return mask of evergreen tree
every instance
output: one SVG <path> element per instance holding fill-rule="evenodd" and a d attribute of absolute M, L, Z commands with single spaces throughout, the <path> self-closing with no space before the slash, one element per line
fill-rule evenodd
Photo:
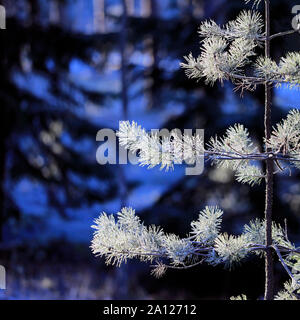
<path fill-rule="evenodd" d="M 7 29 L 0 33 L 3 48 L 0 52 L 1 86 L 0 93 L 2 133 L 0 138 L 1 152 L 0 170 L 1 174 L 0 203 L 0 240 L 3 224 L 11 217 L 23 220 L 23 211 L 15 202 L 14 195 L 11 189 L 24 178 L 43 186 L 48 199 L 49 210 L 54 210 L 63 217 L 69 219 L 67 208 L 77 208 L 84 203 L 80 200 L 84 196 L 86 205 L 111 199 L 117 194 L 117 184 L 112 170 L 100 168 L 95 159 L 76 146 L 84 146 L 84 142 L 94 142 L 99 125 L 82 115 L 85 102 L 98 104 L 105 99 L 103 92 L 97 92 L 84 88 L 70 78 L 69 71 L 71 62 L 77 59 L 90 62 L 90 49 L 97 47 L 98 41 L 109 45 L 116 34 L 101 34 L 89 37 L 65 28 L 61 17 L 49 17 L 55 13 L 49 3 L 28 0 L 23 3 L 27 9 L 23 11 L 19 7 L 23 2 L 17 1 L 13 4 L 6 1 L 2 2 L 8 10 Z M 100 190 L 91 187 L 85 182 L 92 178 L 103 186 Z M 64 2 L 56 2 L 59 6 L 59 12 L 63 12 Z M 109 93 L 105 93 L 106 98 L 110 97 Z"/>
<path fill-rule="evenodd" d="M 253 90 L 262 84 L 265 88 L 264 137 L 264 145 L 260 146 L 251 139 L 248 130 L 241 124 L 236 124 L 228 129 L 222 137 L 212 137 L 205 147 L 202 137 L 198 135 L 181 137 L 176 133 L 162 139 L 155 134 L 148 133 L 134 122 L 123 122 L 118 133 L 120 143 L 132 152 L 139 152 L 139 160 L 141 165 L 151 168 L 160 165 L 161 169 L 173 169 L 174 165 L 181 162 L 194 163 L 201 157 L 211 161 L 219 167 L 232 170 L 235 174 L 237 181 L 251 186 L 265 182 L 265 216 L 263 220 L 256 219 L 245 225 L 243 233 L 239 236 L 229 235 L 220 231 L 223 213 L 219 207 L 207 207 L 201 211 L 198 220 L 191 222 L 191 233 L 185 239 L 165 232 L 160 228 L 155 226 L 146 227 L 135 214 L 133 208 L 123 208 L 118 214 L 117 219 L 104 213 L 96 221 L 94 238 L 92 242 L 92 249 L 95 254 L 105 257 L 108 264 L 120 265 L 129 259 L 136 258 L 153 263 L 154 267 L 152 273 L 159 278 L 169 269 L 187 269 L 206 262 L 212 265 L 223 264 L 230 268 L 253 252 L 265 259 L 265 300 L 274 299 L 274 284 L 273 255 L 276 255 L 291 279 L 277 295 L 275 299 L 298 299 L 300 291 L 300 250 L 289 240 L 286 229 L 272 221 L 273 187 L 273 178 L 277 173 L 288 172 L 290 166 L 299 168 L 300 154 L 300 112 L 292 109 L 287 116 L 272 129 L 272 87 L 284 85 L 291 89 L 300 85 L 300 52 L 292 52 L 281 58 L 278 63 L 271 58 L 271 40 L 297 32 L 293 30 L 272 35 L 270 28 L 270 0 L 265 0 L 265 19 L 255 10 L 241 12 L 236 19 L 229 22 L 224 26 L 220 26 L 211 20 L 202 23 L 199 32 L 203 39 L 200 55 L 195 58 L 190 54 L 182 65 L 189 78 L 199 79 L 204 78 L 207 84 L 213 84 L 218 81 L 222 83 L 229 80 L 236 86 L 237 90 Z M 257 58 L 258 51 L 263 45 L 265 50 L 264 55 Z M 258 5 L 263 1 L 255 0 L 254 5 Z M 233 299 L 246 299 L 244 295 Z"/>

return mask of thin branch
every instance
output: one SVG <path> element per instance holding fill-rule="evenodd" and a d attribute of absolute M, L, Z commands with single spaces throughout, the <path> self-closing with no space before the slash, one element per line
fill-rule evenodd
<path fill-rule="evenodd" d="M 293 253 L 300 254 L 300 248 L 296 248 L 294 249 L 282 246 L 277 246 L 280 251 L 287 253 Z"/>
<path fill-rule="evenodd" d="M 251 82 L 251 84 L 265 84 L 266 80 L 266 79 L 258 77 L 250 76 L 241 75 L 233 73 L 225 72 L 225 73 L 229 78 Z"/>
<path fill-rule="evenodd" d="M 291 278 L 293 282 L 294 283 L 298 283 L 296 284 L 300 283 L 297 281 L 292 273 L 286 264 L 277 246 L 276 245 L 272 245 L 272 246 L 275 250 L 280 261 L 282 265 Z"/>
<path fill-rule="evenodd" d="M 286 78 L 278 79 L 269 79 L 260 77 L 250 76 L 240 75 L 238 74 L 225 72 L 226 75 L 230 78 L 235 80 L 239 80 L 245 82 L 244 85 L 253 85 L 251 86 L 260 85 L 264 85 L 266 84 L 270 86 L 271 84 L 278 85 L 288 82 L 284 79 Z M 280 75 L 277 75 L 282 77 L 281 73 Z"/>
<path fill-rule="evenodd" d="M 282 32 L 272 35 L 267 39 L 272 40 L 276 38 L 285 36 L 293 34 L 299 32 L 299 28 L 298 30 L 292 29 L 294 30 L 290 30 L 288 31 Z"/>
<path fill-rule="evenodd" d="M 276 154 L 272 152 L 258 153 L 248 153 L 244 154 L 232 152 L 214 151 L 207 151 L 207 149 L 204 153 L 203 157 L 206 159 L 210 159 L 210 158 L 218 160 L 253 160 L 262 161 L 267 160 L 267 159 L 276 161 L 280 160 L 281 161 L 296 162 L 300 162 L 300 159 L 299 159 L 281 154 L 278 153 Z"/>
<path fill-rule="evenodd" d="M 181 266 L 183 267 L 168 265 L 164 265 L 167 266 L 165 267 L 169 269 L 184 270 L 189 269 L 195 267 L 199 265 L 204 261 L 200 260 L 199 262 L 186 266 L 187 265 Z"/>

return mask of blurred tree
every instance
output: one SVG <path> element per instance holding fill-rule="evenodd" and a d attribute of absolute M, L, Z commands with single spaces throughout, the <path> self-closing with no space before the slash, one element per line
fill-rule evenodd
<path fill-rule="evenodd" d="M 91 154 L 86 153 L 83 143 L 87 141 L 94 141 L 100 126 L 82 115 L 88 102 L 99 104 L 104 98 L 103 94 L 83 88 L 70 80 L 69 73 L 70 64 L 77 58 L 90 63 L 89 50 L 99 42 L 103 44 L 112 41 L 104 35 L 87 38 L 73 32 L 66 31 L 61 25 L 61 15 L 63 11 L 63 2 L 53 1 L 47 7 L 49 20 L 46 26 L 40 22 L 45 3 L 33 1 L 25 1 L 28 9 L 25 16 L 20 12 L 8 11 L 11 15 L 8 20 L 8 27 L 6 31 L 1 33 L 1 39 L 5 45 L 1 53 L 1 90 L 0 94 L 2 115 L 1 152 L 0 168 L 1 176 L 0 208 L 1 226 L 9 213 L 14 212 L 18 208 L 11 190 L 4 188 L 5 177 L 10 180 L 12 186 L 26 176 L 32 181 L 37 181 L 43 185 L 48 195 L 48 205 L 67 218 L 67 209 L 71 207 L 78 207 L 83 204 L 82 199 L 87 203 L 107 201 L 116 194 L 117 186 L 110 168 L 102 168 L 96 163 L 92 145 L 90 150 Z M 84 182 L 95 178 L 100 187 L 103 182 L 105 187 L 95 189 Z M 6 163 L 9 156 L 9 173 Z M 15 3 L 16 8 L 19 2 Z M 4 213 L 4 203 L 6 209 Z"/>

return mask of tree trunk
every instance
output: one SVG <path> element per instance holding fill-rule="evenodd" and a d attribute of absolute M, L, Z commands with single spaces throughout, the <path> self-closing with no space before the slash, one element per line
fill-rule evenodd
<path fill-rule="evenodd" d="M 105 33 L 106 31 L 106 11 L 105 0 L 93 0 L 93 8 L 94 32 L 97 33 Z"/>
<path fill-rule="evenodd" d="M 135 0 L 127 0 L 125 4 L 126 5 L 127 15 L 132 16 L 136 15 L 135 14 Z"/>
<path fill-rule="evenodd" d="M 1 107 L 0 124 L 1 129 L 0 138 L 0 243 L 3 239 L 3 229 L 5 210 L 5 192 L 4 188 L 5 180 L 6 156 L 6 141 L 9 134 L 8 109 L 7 102 L 5 98 L 5 89 L 7 86 L 8 76 L 6 66 L 6 57 L 5 44 L 7 40 L 6 37 L 6 31 L 4 30 L 0 32 L 0 42 L 5 46 L 1 49 L 0 56 L 0 72 L 1 76 L 0 81 L 0 103 Z"/>
<path fill-rule="evenodd" d="M 194 5 L 193 0 L 188 0 L 188 11 L 190 18 L 193 18 L 194 12 Z"/>
<path fill-rule="evenodd" d="M 160 86 L 159 81 L 160 83 L 159 66 L 158 44 L 159 38 L 158 40 L 158 35 L 159 31 L 157 27 L 157 15 L 158 13 L 157 0 L 150 0 L 151 6 L 151 17 L 154 23 L 155 23 L 155 27 L 152 33 L 151 38 L 151 46 L 152 64 L 151 77 L 152 75 L 151 97 L 150 96 L 151 101 L 148 108 L 157 107 L 160 101 Z"/>
<path fill-rule="evenodd" d="M 143 17 L 149 17 L 151 14 L 151 1 L 147 0 L 140 0 L 140 16 Z"/>
<path fill-rule="evenodd" d="M 268 159 L 266 162 L 266 179 L 265 177 L 266 185 L 265 210 L 265 231 L 266 237 L 265 241 L 266 243 L 265 266 L 265 300 L 273 300 L 274 296 L 274 277 L 273 264 L 272 247 L 271 249 L 272 241 L 272 216 L 273 194 L 273 159 Z M 271 113 L 271 102 L 272 98 L 271 91 L 271 87 L 267 82 L 265 85 L 265 115 L 264 120 L 265 134 L 265 138 L 269 139 L 271 135 L 272 122 Z M 269 0 L 265 0 L 265 14 L 266 32 L 265 51 L 265 55 L 268 59 L 270 56 L 270 2 Z M 267 152 L 271 150 L 267 150 Z"/>
<path fill-rule="evenodd" d="M 5 192 L 4 188 L 5 184 L 5 173 L 6 161 L 5 163 L 6 157 L 6 150 L 5 145 L 6 139 L 4 132 L 1 134 L 0 141 L 0 244 L 3 240 L 3 230 L 5 211 L 5 204 L 4 206 L 5 198 Z M 2 116 L 5 116 L 5 110 L 1 111 L 1 126 L 3 129 L 3 123 L 6 119 Z M 5 109 L 3 105 L 1 109 Z"/>
<path fill-rule="evenodd" d="M 128 103 L 128 99 L 127 68 L 127 58 L 126 54 L 127 34 L 127 25 L 128 15 L 127 4 L 126 0 L 123 0 L 122 3 L 123 10 L 122 19 L 122 29 L 120 32 L 120 43 L 121 65 L 121 71 L 122 93 L 122 101 L 124 117 L 127 117 Z"/>
<path fill-rule="evenodd" d="M 126 120 L 128 116 L 128 80 L 127 76 L 128 66 L 126 53 L 127 43 L 128 12 L 128 0 L 122 0 L 122 7 L 123 11 L 122 16 L 122 24 L 120 32 L 120 44 L 121 66 L 121 81 L 122 85 L 121 94 L 121 98 L 123 110 L 123 119 L 120 120 Z M 116 273 L 116 281 L 119 289 L 115 297 L 117 299 L 129 299 L 129 274 L 128 265 L 124 264 Z M 119 196 L 121 201 L 121 207 L 127 206 L 127 189 L 128 189 L 125 175 L 123 169 L 119 164 L 118 171 L 120 181 L 119 186 Z"/>
<path fill-rule="evenodd" d="M 128 95 L 128 66 L 126 53 L 127 43 L 127 33 L 128 11 L 128 4 L 126 0 L 123 0 L 122 28 L 120 32 L 120 43 L 121 65 L 121 84 L 122 82 L 121 96 L 123 113 L 122 115 L 123 119 L 121 120 L 126 120 L 128 117 L 128 106 L 129 102 Z M 128 190 L 126 180 L 123 169 L 119 164 L 120 182 L 120 188 L 119 193 L 120 191 L 121 205 L 122 207 L 126 206 L 127 200 L 127 196 Z"/>
<path fill-rule="evenodd" d="M 57 0 L 51 0 L 49 4 L 50 5 L 49 12 L 49 20 L 50 24 L 57 25 L 60 23 L 61 19 L 61 10 L 60 5 Z"/>

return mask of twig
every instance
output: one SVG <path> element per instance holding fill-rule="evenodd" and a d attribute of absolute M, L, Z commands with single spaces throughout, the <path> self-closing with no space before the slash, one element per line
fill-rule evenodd
<path fill-rule="evenodd" d="M 272 35 L 267 39 L 272 40 L 278 37 L 281 37 L 293 34 L 299 32 L 299 29 L 295 30 L 294 28 L 293 30 L 289 30 L 289 31 L 282 32 Z"/>
<path fill-rule="evenodd" d="M 298 281 L 297 281 L 292 273 L 286 264 L 277 246 L 276 245 L 272 245 L 272 246 L 275 250 L 280 261 L 282 265 L 291 278 L 293 282 L 294 283 L 298 284 Z"/>
<path fill-rule="evenodd" d="M 187 266 L 186 265 L 182 267 L 176 266 L 166 265 L 166 267 L 170 269 L 183 270 L 192 268 L 197 266 L 201 264 L 203 262 L 202 260 L 198 262 Z"/>

